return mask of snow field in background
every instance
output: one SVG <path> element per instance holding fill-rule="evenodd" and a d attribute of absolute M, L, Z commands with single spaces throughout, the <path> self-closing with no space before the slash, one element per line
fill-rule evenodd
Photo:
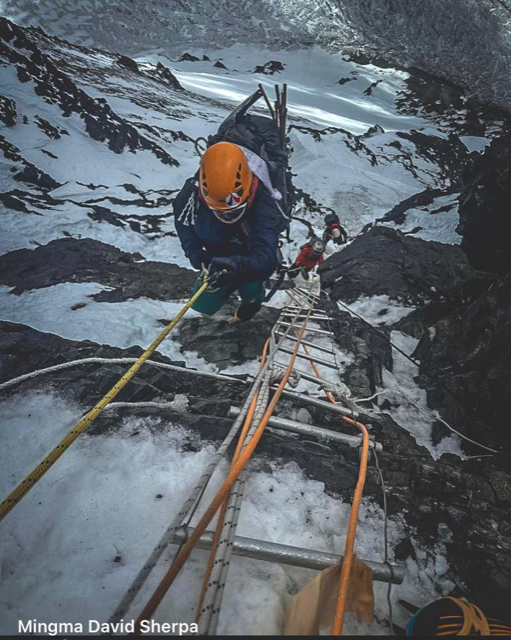
<path fill-rule="evenodd" d="M 455 232 L 460 222 L 458 211 L 458 203 L 459 194 L 454 194 L 434 199 L 433 203 L 421 209 L 411 209 L 405 213 L 406 219 L 403 225 L 397 225 L 391 222 L 378 223 L 386 226 L 390 226 L 404 233 L 409 233 L 413 231 L 413 236 L 429 241 L 434 241 L 449 244 L 460 244 L 462 237 Z M 436 213 L 433 212 L 442 207 L 451 206 L 449 210 Z M 420 230 L 416 229 L 420 226 Z"/>
<path fill-rule="evenodd" d="M 16 507 L 5 521 L 2 540 L 1 633 L 16 633 L 18 619 L 35 618 L 40 622 L 85 622 L 90 619 L 106 621 L 206 465 L 214 448 L 183 428 L 161 418 L 111 418 L 121 428 L 107 436 L 82 436 Z M 306 479 L 296 463 L 263 465 L 256 460 L 252 464 L 237 534 L 338 553 L 343 546 L 350 506 L 325 493 L 323 483 Z M 219 634 L 281 634 L 286 608 L 292 596 L 314 576 L 315 572 L 233 557 L 219 626 Z M 0 486 L 3 493 L 12 489 L 81 417 L 83 409 L 48 393 L 21 392 L 0 404 L 2 439 L 6 445 L 0 470 Z M 420 605 L 435 597 L 435 584 L 442 592 L 452 587 L 444 576 L 446 568 L 440 557 L 435 564 L 425 549 L 417 548 L 419 564 L 409 560 L 405 585 L 394 588 L 395 620 L 403 625 L 406 619 L 396 603 L 399 596 Z M 197 550 L 154 617 L 158 622 L 192 622 L 207 554 Z M 356 549 L 362 559 L 383 560 L 382 511 L 372 501 L 365 500 L 361 509 Z M 168 566 L 169 551 L 136 601 L 130 616 L 136 615 Z M 380 621 L 371 626 L 357 625 L 349 615 L 346 633 L 388 634 L 387 626 Z M 385 585 L 376 583 L 376 618 L 381 621 L 386 617 Z M 394 546 L 405 533 L 402 519 L 389 521 L 390 543 Z M 228 470 L 224 461 L 205 497 L 206 505 Z"/>

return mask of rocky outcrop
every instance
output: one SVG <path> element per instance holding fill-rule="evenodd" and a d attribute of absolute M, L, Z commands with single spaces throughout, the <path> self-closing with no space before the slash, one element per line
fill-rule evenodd
<path fill-rule="evenodd" d="M 205 316 L 185 319 L 181 324 L 177 339 L 183 344 L 183 349 L 195 351 L 208 362 L 214 364 L 221 370 L 229 366 L 236 366 L 258 357 L 279 314 L 278 310 L 265 307 L 249 322 L 232 322 L 237 304 L 234 300 L 223 308 L 220 319 L 216 314 L 213 318 Z"/>
<path fill-rule="evenodd" d="M 178 62 L 195 62 L 200 61 L 200 58 L 194 55 L 187 52 L 183 53 L 178 60 Z"/>
<path fill-rule="evenodd" d="M 349 245 L 326 260 L 319 269 L 323 286 L 330 290 L 333 298 L 351 302 L 362 296 L 388 295 L 391 299 L 409 302 L 413 304 L 446 301 L 454 295 L 458 298 L 465 286 L 481 289 L 488 280 L 483 274 L 479 274 L 469 266 L 463 252 L 456 246 L 433 242 L 407 236 L 396 230 L 385 227 L 374 227 L 366 233 L 359 236 Z"/>
<path fill-rule="evenodd" d="M 475 268 L 496 273 L 505 274 L 511 270 L 511 217 L 510 213 L 511 193 L 511 133 L 493 140 L 491 144 L 477 161 L 467 178 L 467 184 L 460 198 L 459 210 L 460 222 L 457 231 L 462 237 L 461 247 L 466 254 L 469 261 Z"/>
<path fill-rule="evenodd" d="M 11 293 L 18 295 L 28 290 L 43 288 L 65 282 L 96 282 L 111 288 L 93 296 L 97 302 L 119 302 L 129 299 L 144 297 L 161 300 L 180 299 L 189 295 L 196 277 L 193 271 L 165 262 L 145 261 L 141 254 L 130 254 L 110 245 L 89 238 L 85 239 L 63 238 L 33 249 L 20 249 L 0 256 L 0 283 L 13 287 Z"/>
<path fill-rule="evenodd" d="M 170 70 L 169 68 L 164 65 L 159 61 L 156 66 L 155 74 L 158 79 L 164 84 L 173 89 L 182 90 L 183 88 L 174 74 Z"/>
<path fill-rule="evenodd" d="M 285 65 L 279 61 L 272 60 L 262 65 L 257 65 L 251 73 L 257 73 L 265 75 L 273 75 L 277 72 L 279 73 L 285 69 Z"/>
<path fill-rule="evenodd" d="M 448 422 L 462 426 L 463 432 L 475 440 L 496 448 L 511 451 L 511 432 L 508 425 L 511 412 L 511 275 L 495 282 L 479 295 L 474 295 L 463 304 L 459 304 L 441 317 L 425 331 L 416 351 L 416 355 L 421 361 L 422 385 L 427 389 L 430 405 L 439 407 Z M 426 371 L 432 373 L 448 388 L 432 384 L 425 375 Z"/>
<path fill-rule="evenodd" d="M 0 119 L 6 126 L 11 127 L 16 124 L 17 115 L 17 111 L 16 104 L 14 100 L 0 95 Z"/>
<path fill-rule="evenodd" d="M 19 149 L 3 137 L 5 136 L 0 135 L 0 151 L 6 159 L 10 160 L 13 164 L 12 171 L 14 180 L 38 186 L 44 191 L 52 190 L 57 188 L 62 185 L 49 175 L 31 163 L 24 159 Z"/>
<path fill-rule="evenodd" d="M 511 276 L 499 280 L 470 268 L 459 247 L 416 239 L 387 228 L 375 227 L 323 263 L 320 270 L 324 287 L 328 289 L 332 299 L 350 302 L 364 296 L 387 295 L 392 300 L 404 301 L 418 305 L 418 309 L 393 326 L 421 340 L 413 356 L 420 363 L 418 383 L 427 391 L 429 405 L 438 410 L 447 422 L 469 437 L 498 450 L 511 451 L 511 435 L 507 427 L 511 406 Z M 449 434 L 448 430 L 439 423 L 435 429 L 439 438 Z M 370 345 L 369 337 L 365 336 L 364 341 Z M 373 362 L 368 370 L 375 370 Z"/>
<path fill-rule="evenodd" d="M 139 149 L 150 150 L 162 163 L 178 167 L 178 162 L 156 143 L 140 134 L 136 128 L 114 112 L 104 98 L 94 99 L 74 83 L 72 79 L 58 68 L 49 56 L 44 53 L 27 36 L 24 30 L 5 18 L 0 17 L 0 60 L 14 68 L 20 81 L 33 83 L 35 93 L 43 98 L 47 103 L 58 104 L 65 118 L 76 112 L 84 122 L 86 131 L 92 139 L 106 143 L 112 151 L 119 154 L 126 148 L 132 151 Z M 165 72 L 165 67 L 161 65 L 160 75 Z"/>
<path fill-rule="evenodd" d="M 132 71 L 135 73 L 139 73 L 140 71 L 137 62 L 128 56 L 123 55 L 119 56 L 115 62 L 116 65 L 123 67 Z"/>

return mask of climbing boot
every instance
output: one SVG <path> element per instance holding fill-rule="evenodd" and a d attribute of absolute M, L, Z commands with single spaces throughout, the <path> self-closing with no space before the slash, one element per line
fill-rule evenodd
<path fill-rule="evenodd" d="M 258 313 L 262 306 L 262 303 L 259 301 L 248 303 L 241 303 L 236 312 L 234 317 L 234 321 L 249 321 Z"/>

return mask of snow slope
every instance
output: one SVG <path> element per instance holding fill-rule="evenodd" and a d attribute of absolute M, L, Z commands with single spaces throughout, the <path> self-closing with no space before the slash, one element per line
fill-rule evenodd
<path fill-rule="evenodd" d="M 414 65 L 462 85 L 485 101 L 492 99 L 495 103 L 510 106 L 510 87 L 507 72 L 511 55 L 511 8 L 506 0 L 452 0 L 448 5 L 438 1 L 423 3 L 397 3 L 393 0 L 318 0 L 312 3 L 301 0 L 248 0 L 242 3 L 231 0 L 197 0 L 192 3 L 169 0 L 151 3 L 118 0 L 114 3 L 100 0 L 4 0 L 0 5 L 2 14 L 23 25 L 41 26 L 50 33 L 69 39 L 74 43 L 133 54 L 144 50 L 162 49 L 179 53 L 194 42 L 198 47 L 211 48 L 242 42 L 269 46 L 275 49 L 306 47 L 312 44 L 362 51 L 377 58 L 385 55 L 399 65 Z M 446 82 L 445 103 L 450 103 L 452 86 Z"/>

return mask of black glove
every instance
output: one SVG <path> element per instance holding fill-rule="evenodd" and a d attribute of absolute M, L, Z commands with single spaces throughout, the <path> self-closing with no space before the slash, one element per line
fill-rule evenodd
<path fill-rule="evenodd" d="M 228 286 L 237 284 L 238 276 L 238 264 L 233 260 L 226 257 L 216 257 L 212 259 L 210 266 L 209 273 L 213 275 L 219 274 L 215 281 L 215 285 L 222 286 Z"/>
<path fill-rule="evenodd" d="M 195 250 L 189 254 L 189 259 L 192 265 L 196 269 L 201 269 L 203 265 L 208 268 L 211 262 L 212 256 L 208 252 L 202 249 L 197 249 L 199 250 Z"/>

